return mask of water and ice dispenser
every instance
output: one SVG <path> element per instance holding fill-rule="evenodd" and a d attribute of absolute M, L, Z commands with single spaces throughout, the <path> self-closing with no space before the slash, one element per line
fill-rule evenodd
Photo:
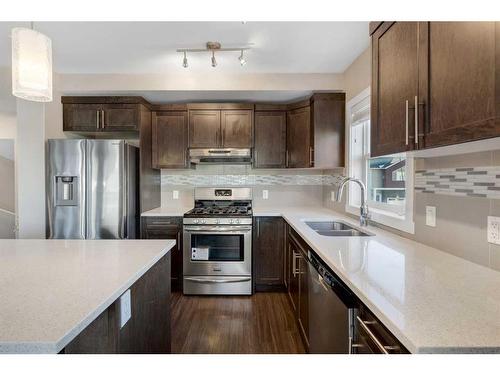
<path fill-rule="evenodd" d="M 78 206 L 78 186 L 79 188 L 78 180 L 78 176 L 55 176 L 55 200 L 56 206 Z"/>

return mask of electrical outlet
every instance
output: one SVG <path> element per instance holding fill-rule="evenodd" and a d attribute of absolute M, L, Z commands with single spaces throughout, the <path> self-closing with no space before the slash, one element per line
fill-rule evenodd
<path fill-rule="evenodd" d="M 263 190 L 262 193 L 262 198 L 264 199 L 268 199 L 269 193 L 268 195 L 268 190 Z"/>
<path fill-rule="evenodd" d="M 488 216 L 487 234 L 487 238 L 488 242 L 495 244 L 500 244 L 500 217 Z"/>
<path fill-rule="evenodd" d="M 179 191 L 175 190 L 173 190 L 173 199 L 175 200 L 179 199 Z"/>
<path fill-rule="evenodd" d="M 120 328 L 124 328 L 122 327 L 130 320 L 131 316 L 131 292 L 129 288 L 120 298 Z"/>
<path fill-rule="evenodd" d="M 426 206 L 426 224 L 427 226 L 436 227 L 436 207 L 434 206 Z"/>

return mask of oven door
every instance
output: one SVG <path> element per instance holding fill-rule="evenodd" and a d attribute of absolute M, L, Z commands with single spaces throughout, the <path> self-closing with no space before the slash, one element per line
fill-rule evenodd
<path fill-rule="evenodd" d="M 210 276 L 214 275 L 235 276 L 251 276 L 251 247 L 252 229 L 251 225 L 226 226 L 208 225 L 197 226 L 189 225 L 184 225 L 184 242 L 183 263 L 184 267 L 183 271 L 185 276 Z"/>

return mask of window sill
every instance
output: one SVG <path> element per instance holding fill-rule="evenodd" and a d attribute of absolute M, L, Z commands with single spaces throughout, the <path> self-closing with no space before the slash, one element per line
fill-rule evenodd
<path fill-rule="evenodd" d="M 407 217 L 410 215 L 400 216 L 391 212 L 369 207 L 369 211 L 371 216 L 370 221 L 384 225 L 407 233 L 414 234 L 415 232 L 415 225 L 412 219 Z M 359 217 L 359 207 L 347 205 L 346 208 L 346 212 L 355 215 Z"/>

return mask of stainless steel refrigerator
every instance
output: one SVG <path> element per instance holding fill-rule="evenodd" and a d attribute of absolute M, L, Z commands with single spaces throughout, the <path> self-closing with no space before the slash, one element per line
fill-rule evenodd
<path fill-rule="evenodd" d="M 138 149 L 123 140 L 53 139 L 48 141 L 47 178 L 48 239 L 132 239 L 137 237 L 139 213 L 138 202 Z"/>

